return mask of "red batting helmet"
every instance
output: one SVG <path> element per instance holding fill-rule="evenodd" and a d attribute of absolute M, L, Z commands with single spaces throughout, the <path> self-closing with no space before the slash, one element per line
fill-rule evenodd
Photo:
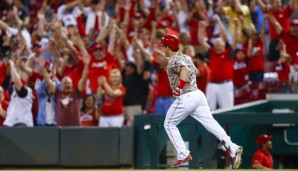
<path fill-rule="evenodd" d="M 168 34 L 164 35 L 161 39 L 161 45 L 164 46 L 168 46 L 171 50 L 176 51 L 179 49 L 180 45 L 180 41 L 178 37 L 176 35 L 172 34 Z"/>

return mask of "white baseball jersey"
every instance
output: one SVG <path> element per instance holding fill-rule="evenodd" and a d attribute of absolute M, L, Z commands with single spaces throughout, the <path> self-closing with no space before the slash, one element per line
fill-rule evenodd
<path fill-rule="evenodd" d="M 172 90 L 175 90 L 180 78 L 181 66 L 184 66 L 188 68 L 190 72 L 190 75 L 186 85 L 182 90 L 182 94 L 178 96 L 167 112 L 164 124 L 164 127 L 167 133 L 177 152 L 177 160 L 184 160 L 188 156 L 190 152 L 186 147 L 184 142 L 177 127 L 178 124 L 188 116 L 190 115 L 202 124 L 208 131 L 216 136 L 220 141 L 224 142 L 225 147 L 230 150 L 230 155 L 234 157 L 239 146 L 233 143 L 222 127 L 221 127 L 213 117 L 210 111 L 205 95 L 201 91 L 197 89 L 196 80 L 196 68 L 193 63 L 190 57 L 179 52 L 178 52 L 169 59 L 169 63 L 167 67 L 167 72 Z"/>
<path fill-rule="evenodd" d="M 193 91 L 199 89 L 197 88 L 196 79 L 196 68 L 191 58 L 191 57 L 188 56 L 179 52 L 176 53 L 176 54 L 169 59 L 169 62 L 167 68 L 167 74 L 169 79 L 170 85 L 172 90 L 175 90 L 179 82 L 180 78 L 180 71 L 182 66 L 186 67 L 190 72 L 190 76 L 182 90 L 182 94 Z"/>
<path fill-rule="evenodd" d="M 6 118 L 3 125 L 11 127 L 15 125 L 15 124 L 22 123 L 28 126 L 29 127 L 33 127 L 33 118 L 31 110 L 32 110 L 32 106 L 33 100 L 32 98 L 33 96 L 31 88 L 25 87 L 27 89 L 28 93 L 26 97 L 22 98 L 21 98 L 18 96 L 16 91 L 14 90 L 11 96 L 11 100 L 9 106 L 7 110 L 7 114 Z"/>

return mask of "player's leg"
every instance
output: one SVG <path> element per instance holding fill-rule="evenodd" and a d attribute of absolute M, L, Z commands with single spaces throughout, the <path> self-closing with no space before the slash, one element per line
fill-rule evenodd
<path fill-rule="evenodd" d="M 234 82 L 230 81 L 219 85 L 220 89 L 220 91 L 218 95 L 218 101 L 220 108 L 230 108 L 234 106 L 234 90 L 233 83 Z"/>
<path fill-rule="evenodd" d="M 190 152 L 189 151 L 186 147 L 184 142 L 179 131 L 177 127 L 178 124 L 188 116 L 188 114 L 185 108 L 185 104 L 183 103 L 183 99 L 180 97 L 176 99 L 167 112 L 164 124 L 165 129 L 169 138 L 173 144 L 177 152 L 177 159 L 179 160 L 183 160 L 188 156 Z"/>
<path fill-rule="evenodd" d="M 215 110 L 216 109 L 217 101 L 217 94 L 216 96 L 217 92 L 216 94 L 217 90 L 216 91 L 217 87 L 217 84 L 212 83 L 208 83 L 206 90 L 206 97 L 211 110 Z"/>
<path fill-rule="evenodd" d="M 201 91 L 199 91 L 198 96 L 199 97 L 197 101 L 196 101 L 198 105 L 196 109 L 192 115 L 191 116 L 193 117 L 201 123 L 208 131 L 214 135 L 221 141 L 224 143 L 225 147 L 229 150 L 231 157 L 236 157 L 237 151 L 239 148 L 239 146 L 233 143 L 230 138 L 226 133 L 225 131 L 213 117 L 210 111 L 210 109 L 207 103 L 207 101 L 204 95 Z M 241 158 L 242 150 L 240 156 L 240 160 L 241 162 Z"/>

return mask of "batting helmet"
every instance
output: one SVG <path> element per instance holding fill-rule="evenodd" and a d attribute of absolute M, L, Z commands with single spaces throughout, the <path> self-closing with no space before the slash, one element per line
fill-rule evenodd
<path fill-rule="evenodd" d="M 168 34 L 164 35 L 161 39 L 161 45 L 164 46 L 168 46 L 171 50 L 175 51 L 179 51 L 178 50 L 180 46 L 180 42 L 179 38 L 175 35 L 171 34 Z"/>

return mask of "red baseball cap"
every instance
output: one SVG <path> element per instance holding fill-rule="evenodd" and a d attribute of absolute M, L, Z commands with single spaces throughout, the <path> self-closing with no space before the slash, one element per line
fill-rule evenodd
<path fill-rule="evenodd" d="M 171 23 L 175 21 L 174 17 L 172 16 L 167 15 L 167 16 L 164 17 L 160 20 L 165 21 L 169 21 Z"/>
<path fill-rule="evenodd" d="M 259 146 L 267 142 L 272 139 L 272 135 L 261 134 L 263 135 L 259 135 L 256 141 L 256 144 Z"/>
<path fill-rule="evenodd" d="M 292 20 L 291 21 L 291 26 L 298 26 L 298 19 L 294 19 Z"/>
<path fill-rule="evenodd" d="M 95 44 L 90 48 L 89 52 L 92 53 L 96 50 L 99 49 L 105 50 L 105 48 L 101 45 L 97 43 Z"/>

